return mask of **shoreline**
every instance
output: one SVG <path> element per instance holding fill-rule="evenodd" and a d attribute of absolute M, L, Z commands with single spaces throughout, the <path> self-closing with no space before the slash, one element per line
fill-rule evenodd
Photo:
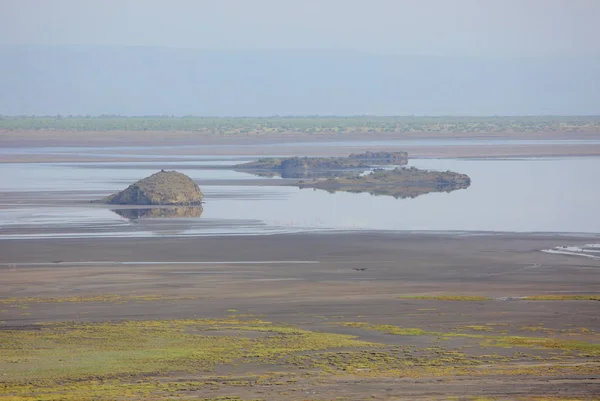
<path fill-rule="evenodd" d="M 292 243 L 296 240 L 313 242 L 322 239 L 331 239 L 335 241 L 345 241 L 356 242 L 363 238 L 367 238 L 370 242 L 381 240 L 386 242 L 395 241 L 440 241 L 451 239 L 466 241 L 472 240 L 479 241 L 530 241 L 542 243 L 569 242 L 569 241 L 578 242 L 593 240 L 600 242 L 600 233 L 543 232 L 476 231 L 467 231 L 459 230 L 455 231 L 401 230 L 368 230 L 331 230 L 304 232 L 291 232 L 275 234 L 235 234 L 208 236 L 204 237 L 211 243 L 216 242 L 221 239 L 231 242 L 247 241 L 252 242 L 263 242 L 275 237 L 278 241 Z M 131 242 L 132 244 L 159 243 L 163 240 L 169 245 L 181 246 L 176 243 L 180 240 L 184 242 L 194 242 L 195 236 L 157 236 L 155 237 L 127 237 L 124 242 Z M 72 244 L 76 242 L 96 242 L 97 238 L 40 238 L 30 240 L 37 242 L 55 242 L 57 246 L 61 242 Z M 104 245 L 122 245 L 124 238 L 115 238 L 107 237 L 101 239 Z M 3 257 L 11 252 L 0 252 L 0 266 L 10 263 L 17 263 L 13 260 L 9 261 Z M 3 240 L 0 244 L 0 251 L 4 248 Z"/>
<path fill-rule="evenodd" d="M 382 296 L 438 293 L 449 294 L 482 294 L 495 297 L 514 297 L 550 293 L 599 293 L 598 279 L 600 260 L 542 252 L 558 246 L 584 247 L 591 242 L 600 242 L 600 235 L 584 238 L 572 235 L 525 234 L 459 235 L 366 232 L 362 233 L 334 233 L 327 235 L 308 233 L 261 236 L 240 236 L 189 238 L 108 238 L 103 240 L 91 239 L 41 239 L 29 241 L 0 241 L 0 270 L 5 278 L 0 286 L 3 297 L 56 297 L 104 294 L 201 295 L 201 299 L 223 300 L 248 299 L 261 305 L 274 296 L 282 305 L 291 302 L 284 294 L 296 293 L 295 301 L 322 303 L 331 298 L 341 303 L 347 296 L 378 298 Z M 145 317 L 165 318 L 168 310 L 153 311 Z M 278 280 L 277 289 L 271 286 L 274 279 Z M 65 276 L 67 285 L 56 278 Z M 365 285 L 376 293 L 365 292 Z M 23 323 L 35 318 L 20 318 Z"/>
<path fill-rule="evenodd" d="M 87 240 L 104 241 L 124 238 L 134 240 L 157 239 L 195 239 L 209 238 L 213 239 L 226 238 L 247 239 L 277 236 L 304 235 L 326 236 L 343 235 L 350 235 L 415 236 L 444 237 L 448 238 L 461 237 L 502 237 L 547 238 L 565 238 L 574 240 L 591 239 L 600 237 L 600 232 L 563 232 L 541 231 L 506 231 L 430 230 L 405 230 L 357 229 L 313 228 L 309 229 L 287 230 L 282 227 L 272 227 L 272 231 L 255 231 L 246 233 L 240 232 L 221 233 L 223 232 L 211 233 L 178 234 L 150 233 L 146 235 L 136 235 L 144 232 L 132 232 L 122 231 L 112 235 L 102 232 L 50 233 L 46 236 L 42 234 L 0 234 L 0 241 L 50 241 L 73 240 Z M 16 228 L 15 232 L 21 232 L 21 228 Z"/>
<path fill-rule="evenodd" d="M 0 163 L 102 162 L 166 162 L 189 161 L 195 157 L 210 156 L 258 157 L 273 156 L 343 156 L 360 151 L 407 151 L 410 158 L 488 158 L 523 157 L 581 157 L 600 156 L 600 143 L 573 143 L 568 141 L 600 141 L 600 132 L 556 132 L 516 133 L 416 133 L 362 133 L 312 135 L 295 133 L 272 135 L 252 135 L 231 137 L 214 135 L 199 135 L 192 132 L 139 132 L 135 131 L 81 132 L 59 131 L 0 131 L 0 147 L 5 150 L 0 159 Z M 30 147 L 46 148 L 46 152 L 33 154 L 19 149 Z M 485 144 L 468 144 L 463 141 L 493 141 Z M 441 140 L 458 142 L 441 145 L 434 143 Z M 547 144 L 542 141 L 566 141 L 565 143 Z M 528 141 L 525 143 L 500 143 L 504 141 Z M 85 154 L 79 154 L 75 148 L 85 148 Z M 321 146 L 329 142 L 335 142 L 337 146 Z M 69 146 L 70 151 L 52 149 Z M 432 142 L 425 144 L 415 144 L 414 141 Z M 370 141 L 375 143 L 363 144 Z"/>
<path fill-rule="evenodd" d="M 560 144 L 556 145 L 515 145 L 423 146 L 376 145 L 355 147 L 350 146 L 325 148 L 316 146 L 298 147 L 300 146 L 287 147 L 281 146 L 268 152 L 258 149 L 242 149 L 234 147 L 212 148 L 188 148 L 183 151 L 172 151 L 166 150 L 159 154 L 125 154 L 121 156 L 104 156 L 68 154 L 3 154 L 0 163 L 88 163 L 111 162 L 117 163 L 140 162 L 160 163 L 187 162 L 194 160 L 194 156 L 201 160 L 203 156 L 229 156 L 253 158 L 272 156 L 298 156 L 306 157 L 329 156 L 346 156 L 360 149 L 367 148 L 372 151 L 407 151 L 410 159 L 483 159 L 524 158 L 581 157 L 600 157 L 600 144 L 577 145 Z"/>

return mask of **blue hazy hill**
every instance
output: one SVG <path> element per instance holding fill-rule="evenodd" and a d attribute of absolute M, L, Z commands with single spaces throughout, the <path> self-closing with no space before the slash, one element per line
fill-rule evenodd
<path fill-rule="evenodd" d="M 600 58 L 475 58 L 378 55 L 339 51 L 216 51 L 145 47 L 91 46 L 0 46 L 0 115 L 99 115 L 103 114 L 144 115 L 250 116 L 261 115 L 344 115 L 367 114 L 390 115 L 485 115 L 600 114 Z"/>

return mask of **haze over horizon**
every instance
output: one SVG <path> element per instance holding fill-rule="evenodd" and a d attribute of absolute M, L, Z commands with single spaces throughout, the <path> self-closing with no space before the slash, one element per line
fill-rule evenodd
<path fill-rule="evenodd" d="M 236 116 L 303 115 L 600 115 L 600 47 L 599 2 L 591 0 L 486 0 L 359 1 L 355 0 L 297 1 L 258 0 L 249 2 L 231 0 L 213 1 L 106 0 L 101 2 L 20 0 L 0 0 L 0 115 L 86 114 Z"/>

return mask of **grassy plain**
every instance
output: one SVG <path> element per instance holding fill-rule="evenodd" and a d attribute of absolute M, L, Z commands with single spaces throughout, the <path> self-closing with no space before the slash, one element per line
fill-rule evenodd
<path fill-rule="evenodd" d="M 462 326 L 436 331 L 365 322 L 344 322 L 335 317 L 324 318 L 321 328 L 309 330 L 285 324 L 278 324 L 246 314 L 230 313 L 221 318 L 205 319 L 122 320 L 87 323 L 77 322 L 42 323 L 21 327 L 4 327 L 0 332 L 1 396 L 11 400 L 218 399 L 363 399 L 363 385 L 401 380 L 415 382 L 436 379 L 441 390 L 462 377 L 471 379 L 486 377 L 493 381 L 512 378 L 524 382 L 534 379 L 556 380 L 569 377 L 596 377 L 600 372 L 600 336 L 588 329 L 565 333 L 553 330 L 536 331 L 536 336 L 528 336 L 528 328 L 490 322 L 485 326 Z M 342 392 L 334 397 L 337 383 L 351 379 L 355 382 L 359 398 Z M 538 393 L 498 399 L 533 400 L 548 394 L 546 388 Z M 522 332 L 518 336 L 495 332 L 497 328 Z M 384 333 L 377 341 L 369 336 L 369 332 Z M 379 391 L 368 398 L 388 398 Z M 348 333 L 336 332 L 336 327 L 351 329 Z M 41 304 L 30 298 L 19 303 Z M 305 389 L 318 396 L 306 398 Z M 594 399 L 584 395 L 581 399 Z"/>

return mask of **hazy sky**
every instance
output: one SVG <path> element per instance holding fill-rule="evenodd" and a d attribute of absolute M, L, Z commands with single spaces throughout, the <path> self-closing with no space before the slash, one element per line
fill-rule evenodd
<path fill-rule="evenodd" d="M 502 56 L 545 55 L 557 56 L 574 55 L 600 55 L 600 0 L 210 0 L 0 0 L 0 44 L 77 44 L 144 45 L 212 49 L 333 49 L 414 55 Z"/>

